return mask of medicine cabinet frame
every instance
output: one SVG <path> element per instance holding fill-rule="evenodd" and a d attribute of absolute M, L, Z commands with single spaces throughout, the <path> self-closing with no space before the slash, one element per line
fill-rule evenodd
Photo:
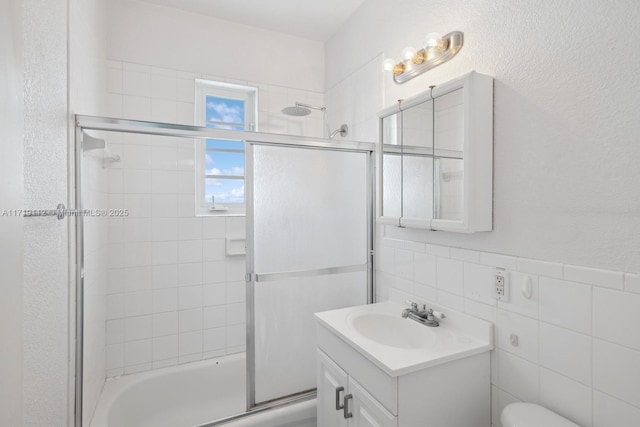
<path fill-rule="evenodd" d="M 379 151 L 378 223 L 420 229 L 469 233 L 492 231 L 493 179 L 493 78 L 476 72 L 471 72 L 465 75 L 432 88 L 416 96 L 400 101 L 378 113 Z M 404 215 L 405 208 L 404 195 L 404 171 L 405 157 L 410 155 L 403 151 L 404 143 L 403 118 L 407 111 L 417 107 L 426 105 L 431 100 L 432 118 L 431 123 L 426 123 L 431 129 L 431 155 L 422 153 L 422 157 L 432 157 L 432 205 L 433 215 L 429 217 L 410 217 Z M 439 99 L 458 90 L 461 91 L 462 130 L 463 150 L 456 155 L 450 150 L 436 150 L 436 121 L 434 109 Z M 440 201 L 436 181 L 442 177 L 436 166 L 442 163 L 436 159 L 457 158 L 463 159 L 463 173 L 462 208 L 458 219 L 446 219 L 438 217 Z M 384 170 L 385 154 L 400 155 L 400 215 L 387 215 L 384 210 L 385 195 Z M 394 137 L 399 139 L 399 143 L 394 145 L 385 144 L 385 129 L 382 121 L 394 115 L 399 118 Z M 390 200 L 397 199 L 399 194 L 392 194 L 388 196 Z"/>

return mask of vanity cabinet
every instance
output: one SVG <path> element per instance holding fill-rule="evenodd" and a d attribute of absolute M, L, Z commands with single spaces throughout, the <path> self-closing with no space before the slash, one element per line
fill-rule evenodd
<path fill-rule="evenodd" d="M 317 399 L 318 409 L 318 426 L 345 427 L 398 427 L 398 418 L 388 411 L 356 381 L 352 378 L 323 352 L 318 349 L 318 395 Z"/>
<path fill-rule="evenodd" d="M 380 175 L 379 222 L 396 226 L 446 231 L 473 233 L 492 230 L 493 120 L 493 78 L 473 72 L 462 77 L 434 87 L 430 90 L 411 98 L 403 100 L 379 113 L 380 165 Z"/>
<path fill-rule="evenodd" d="M 389 373 L 368 358 L 332 330 L 320 324 L 317 329 L 317 411 L 318 427 L 413 427 L 426 425 L 432 427 L 487 427 L 491 426 L 490 413 L 490 363 L 489 348 L 482 352 L 456 360 L 447 359 L 444 363 L 415 370 L 404 369 L 399 372 Z"/>

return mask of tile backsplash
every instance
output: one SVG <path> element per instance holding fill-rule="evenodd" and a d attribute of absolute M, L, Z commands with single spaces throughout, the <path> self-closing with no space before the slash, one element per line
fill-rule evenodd
<path fill-rule="evenodd" d="M 377 273 L 376 294 L 379 301 L 387 299 L 388 288 L 395 288 L 492 322 L 495 326 L 495 349 L 492 353 L 492 423 L 500 427 L 499 415 L 504 406 L 516 400 L 539 403 L 585 427 L 601 425 L 633 425 L 640 417 L 640 338 L 637 327 L 640 323 L 640 297 L 637 274 L 611 271 L 403 240 L 381 237 L 378 241 L 376 263 Z M 510 292 L 510 301 L 496 301 L 493 292 L 493 272 L 495 267 L 506 268 Z M 525 286 L 532 291 L 528 299 L 523 291 Z"/>

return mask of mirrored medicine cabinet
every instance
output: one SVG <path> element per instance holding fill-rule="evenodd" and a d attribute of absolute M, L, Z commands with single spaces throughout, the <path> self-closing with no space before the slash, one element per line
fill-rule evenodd
<path fill-rule="evenodd" d="M 472 72 L 459 78 L 434 87 L 419 95 L 399 102 L 379 113 L 380 151 L 379 222 L 402 227 L 471 233 L 492 230 L 493 92 L 493 79 L 488 76 Z"/>

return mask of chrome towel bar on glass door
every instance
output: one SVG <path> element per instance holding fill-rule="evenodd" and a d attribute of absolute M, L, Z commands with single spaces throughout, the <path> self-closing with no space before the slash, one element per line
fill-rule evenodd
<path fill-rule="evenodd" d="M 31 209 L 27 209 L 23 211 L 23 217 L 33 217 L 52 216 L 56 216 L 58 220 L 64 219 L 66 213 L 66 209 L 65 204 L 61 203 L 57 205 L 56 210 L 45 210 Z"/>

